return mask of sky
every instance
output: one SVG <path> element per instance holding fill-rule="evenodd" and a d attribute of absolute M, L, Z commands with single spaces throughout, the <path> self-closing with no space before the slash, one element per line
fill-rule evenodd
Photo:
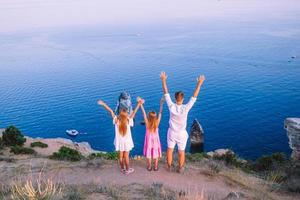
<path fill-rule="evenodd" d="M 139 24 L 168 22 L 178 20 L 217 19 L 233 19 L 231 20 L 241 19 L 250 20 L 254 18 L 260 20 L 279 17 L 293 18 L 294 14 L 300 12 L 300 0 L 0 0 L 0 33 L 27 31 L 40 28 L 65 27 L 86 25 L 86 26 Z"/>

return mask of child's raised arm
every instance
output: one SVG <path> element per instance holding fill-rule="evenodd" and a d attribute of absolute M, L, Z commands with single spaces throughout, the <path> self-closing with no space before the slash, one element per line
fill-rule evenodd
<path fill-rule="evenodd" d="M 142 109 L 143 116 L 145 123 L 146 127 L 148 127 L 148 121 L 146 112 L 143 106 L 143 103 L 141 106 L 141 111 Z"/>
<path fill-rule="evenodd" d="M 112 118 L 114 119 L 115 115 L 115 114 L 111 108 L 105 103 L 101 100 L 98 100 L 98 104 L 102 106 L 110 113 Z"/>
<path fill-rule="evenodd" d="M 138 103 L 134 110 L 130 116 L 130 118 L 134 119 L 133 118 L 135 117 L 136 113 L 141 105 L 142 105 L 142 102 L 140 101 L 138 101 Z"/>
<path fill-rule="evenodd" d="M 164 100 L 165 100 L 163 96 L 160 101 L 160 107 L 158 117 L 158 125 L 159 125 L 161 120 L 163 108 Z"/>

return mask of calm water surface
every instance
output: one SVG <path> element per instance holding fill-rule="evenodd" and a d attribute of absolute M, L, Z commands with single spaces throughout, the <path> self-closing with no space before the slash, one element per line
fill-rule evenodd
<path fill-rule="evenodd" d="M 205 150 L 209 151 L 218 148 L 231 148 L 245 158 L 255 158 L 260 155 L 279 151 L 290 153 L 288 142 L 282 123 L 286 117 L 300 117 L 300 22 L 280 20 L 275 22 L 236 22 L 220 21 L 212 23 L 208 21 L 180 22 L 171 24 L 127 27 L 84 27 L 68 29 L 42 30 L 16 34 L 0 34 L 0 127 L 5 127 L 13 123 L 26 134 L 33 137 L 68 137 L 65 133 L 65 129 L 76 129 L 87 134 L 78 136 L 74 141 L 88 141 L 95 149 L 113 151 L 114 128 L 107 112 L 96 104 L 97 99 L 101 98 L 114 108 L 119 93 L 124 90 L 129 91 L 133 99 L 139 95 L 146 99 L 145 110 L 158 109 L 162 91 L 159 72 L 165 69 L 169 76 L 168 82 L 170 93 L 180 90 L 186 91 L 186 102 L 194 90 L 197 75 L 205 73 L 206 79 L 198 99 L 189 116 L 188 131 L 194 118 L 199 119 L 205 131 Z M 140 111 L 136 118 L 136 124 L 133 130 L 134 147 L 133 154 L 141 154 L 144 140 L 145 127 L 138 123 L 143 119 Z M 160 135 L 164 151 L 166 148 L 166 136 L 169 114 L 165 105 L 160 130 Z"/>

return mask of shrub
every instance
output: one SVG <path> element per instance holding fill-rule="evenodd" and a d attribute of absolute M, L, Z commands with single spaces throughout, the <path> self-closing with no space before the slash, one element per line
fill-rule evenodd
<path fill-rule="evenodd" d="M 3 144 L 7 146 L 13 146 L 17 145 L 19 146 L 23 146 L 23 145 L 26 141 L 26 139 L 17 128 L 13 126 L 9 126 L 3 133 L 2 140 L 3 140 Z"/>
<path fill-rule="evenodd" d="M 74 149 L 64 146 L 62 146 L 59 150 L 58 152 L 54 152 L 50 157 L 50 159 L 63 160 L 73 161 L 77 161 L 81 160 L 82 156 L 80 152 Z"/>
<path fill-rule="evenodd" d="M 63 199 L 68 200 L 83 200 L 84 198 L 80 191 L 75 187 L 71 187 L 67 192 L 66 191 Z"/>
<path fill-rule="evenodd" d="M 248 161 L 240 159 L 239 158 L 233 151 L 227 151 L 225 154 L 221 155 L 214 154 L 213 157 L 213 159 L 217 160 L 221 160 L 225 162 L 225 164 L 229 166 L 233 166 L 237 168 L 239 168 L 246 172 L 249 172 L 251 169 L 251 165 Z"/>
<path fill-rule="evenodd" d="M 253 169 L 256 171 L 260 171 L 277 170 L 286 163 L 287 159 L 285 155 L 286 154 L 280 153 L 275 153 L 271 155 L 265 155 L 257 159 L 253 166 Z"/>
<path fill-rule="evenodd" d="M 47 148 L 48 146 L 48 145 L 42 142 L 39 141 L 31 143 L 30 147 L 31 146 L 33 149 L 34 147 Z"/>
<path fill-rule="evenodd" d="M 271 156 L 273 161 L 275 161 L 279 163 L 283 163 L 287 161 L 286 155 L 283 153 L 273 153 Z"/>
<path fill-rule="evenodd" d="M 271 171 L 267 173 L 265 179 L 270 182 L 275 183 L 281 184 L 286 178 L 286 174 L 282 171 Z"/>
<path fill-rule="evenodd" d="M 186 160 L 192 162 L 196 162 L 200 161 L 205 158 L 210 158 L 208 157 L 210 156 L 205 153 L 197 153 L 193 154 L 187 153 L 186 156 Z"/>
<path fill-rule="evenodd" d="M 33 149 L 19 146 L 12 146 L 10 152 L 14 153 L 15 154 L 36 154 L 36 153 Z"/>
<path fill-rule="evenodd" d="M 92 159 L 97 158 L 101 158 L 109 160 L 118 160 L 118 153 L 116 152 L 110 152 L 104 153 L 100 152 L 98 153 L 94 153 L 90 154 L 89 158 Z"/>
<path fill-rule="evenodd" d="M 225 154 L 221 155 L 215 154 L 213 155 L 213 159 L 217 160 L 221 160 L 225 162 L 228 165 L 236 165 L 236 164 L 238 161 L 238 159 L 236 155 L 231 151 L 227 151 Z"/>
<path fill-rule="evenodd" d="M 258 158 L 254 165 L 255 170 L 258 171 L 263 171 L 270 170 L 272 167 L 272 162 L 273 164 L 272 157 L 270 156 L 263 156 L 259 158 Z"/>

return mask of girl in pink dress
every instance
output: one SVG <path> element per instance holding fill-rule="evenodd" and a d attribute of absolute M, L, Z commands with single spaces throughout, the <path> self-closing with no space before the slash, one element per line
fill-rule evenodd
<path fill-rule="evenodd" d="M 152 160 L 154 160 L 154 171 L 158 171 L 158 161 L 162 154 L 161 151 L 161 145 L 160 141 L 158 128 L 161 120 L 164 98 L 162 98 L 160 102 L 160 110 L 158 116 L 157 115 L 155 111 L 150 111 L 147 117 L 147 115 L 142 103 L 141 108 L 143 115 L 144 119 L 146 128 L 146 131 L 144 143 L 144 148 L 143 153 L 144 155 L 147 159 L 147 170 L 150 171 L 152 170 Z"/>

